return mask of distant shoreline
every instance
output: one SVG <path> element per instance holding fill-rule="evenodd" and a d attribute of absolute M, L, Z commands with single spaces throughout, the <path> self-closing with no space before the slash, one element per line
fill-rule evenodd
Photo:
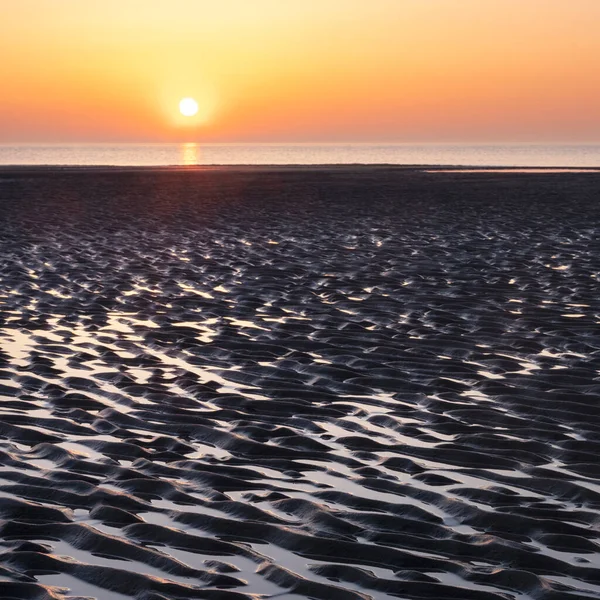
<path fill-rule="evenodd" d="M 338 172 L 359 170 L 363 172 L 384 170 L 389 171 L 400 171 L 455 174 L 468 173 L 500 173 L 504 172 L 513 174 L 526 173 L 546 173 L 550 174 L 559 172 L 563 174 L 594 173 L 600 173 L 600 167 L 546 166 L 499 166 L 491 165 L 487 166 L 475 165 L 414 165 L 350 163 L 346 164 L 309 164 L 303 165 L 293 164 L 251 165 L 247 164 L 231 165 L 166 165 L 162 166 L 152 165 L 60 165 L 0 165 L 0 175 L 28 173 L 57 173 L 74 172 L 78 173 L 89 172 L 93 173 L 112 172 L 201 172 L 205 171 L 256 172 Z"/>

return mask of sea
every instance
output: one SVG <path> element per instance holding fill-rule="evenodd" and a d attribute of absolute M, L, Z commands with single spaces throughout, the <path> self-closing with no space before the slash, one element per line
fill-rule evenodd
<path fill-rule="evenodd" d="M 27 144 L 0 145 L 0 165 L 107 166 L 277 165 L 372 164 L 497 167 L 600 167 L 600 144 L 348 144 L 209 144 L 188 142 L 184 143 L 124 144 Z"/>

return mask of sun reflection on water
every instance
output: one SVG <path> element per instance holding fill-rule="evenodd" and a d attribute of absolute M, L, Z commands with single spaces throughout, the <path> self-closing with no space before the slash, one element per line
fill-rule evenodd
<path fill-rule="evenodd" d="M 180 154 L 181 156 L 181 164 L 188 166 L 195 165 L 199 164 L 199 159 L 200 151 L 199 144 L 191 142 L 181 144 Z"/>

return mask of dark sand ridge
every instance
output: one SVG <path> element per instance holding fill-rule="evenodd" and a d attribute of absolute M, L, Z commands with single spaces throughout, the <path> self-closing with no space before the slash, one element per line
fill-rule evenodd
<path fill-rule="evenodd" d="M 598 299 L 600 175 L 593 173 L 426 173 L 416 168 L 342 166 L 282 168 L 0 168 L 0 598 L 57 599 L 91 596 L 103 600 L 185 598 L 384 598 L 566 600 L 600 597 L 600 303 Z"/>

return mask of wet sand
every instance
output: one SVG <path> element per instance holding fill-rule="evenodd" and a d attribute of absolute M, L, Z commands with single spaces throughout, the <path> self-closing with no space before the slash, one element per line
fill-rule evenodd
<path fill-rule="evenodd" d="M 1 168 L 0 185 L 0 597 L 41 600 L 90 597 L 106 600 L 313 598 L 325 600 L 379 598 L 483 600 L 572 600 L 600 597 L 600 237 L 600 175 L 596 173 L 455 173 L 409 168 L 349 167 L 151 169 Z"/>

